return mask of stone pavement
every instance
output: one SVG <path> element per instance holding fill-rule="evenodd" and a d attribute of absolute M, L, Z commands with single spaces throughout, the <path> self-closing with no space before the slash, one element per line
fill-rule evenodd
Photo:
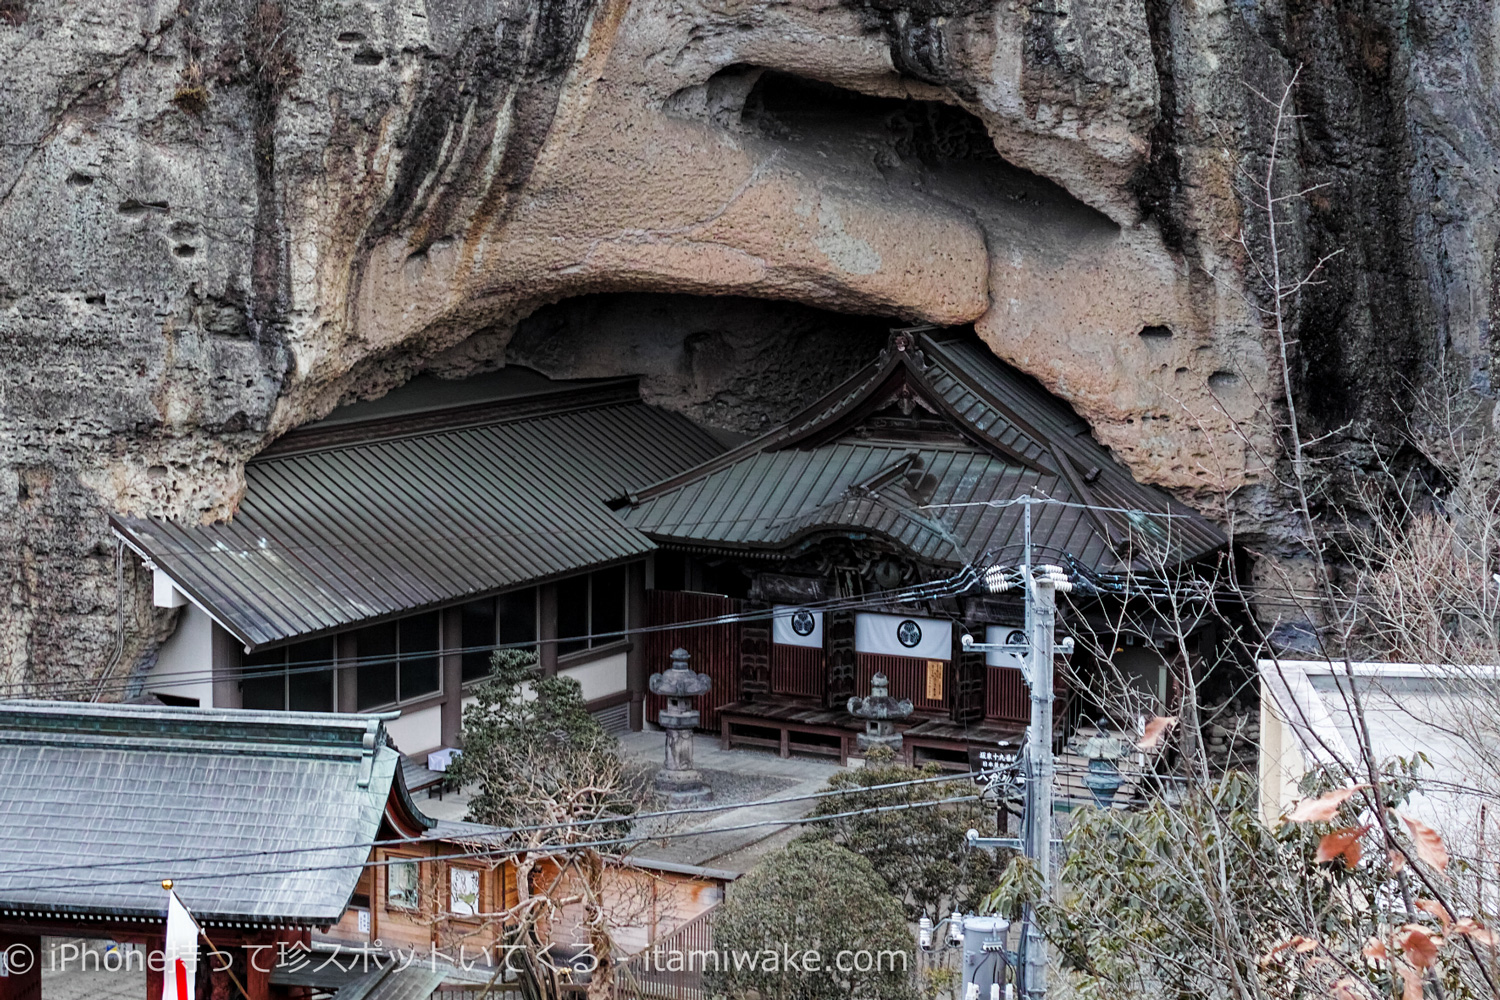
<path fill-rule="evenodd" d="M 146 995 L 146 973 L 138 966 L 128 971 L 121 969 L 111 970 L 100 966 L 100 955 L 106 942 L 98 940 L 80 941 L 76 939 L 43 938 L 41 1000 L 142 1000 Z M 80 943 L 87 957 L 79 956 L 77 950 L 70 953 L 65 949 Z M 136 962 L 144 960 L 137 956 Z"/>
<path fill-rule="evenodd" d="M 724 751 L 713 736 L 700 733 L 695 736 L 694 763 L 709 779 L 721 804 L 737 799 L 732 786 L 719 796 L 720 783 L 734 785 L 734 780 L 724 781 L 720 775 L 767 779 L 765 794 L 755 794 L 733 809 L 687 815 L 669 825 L 673 840 L 645 842 L 633 853 L 636 857 L 699 865 L 741 872 L 748 870 L 765 851 L 792 838 L 801 830 L 794 822 L 809 813 L 816 804 L 816 800 L 766 805 L 763 800 L 796 796 L 824 790 L 829 778 L 844 768 L 827 760 L 796 757 L 783 759 L 773 753 L 742 749 Z M 622 736 L 625 753 L 638 760 L 659 764 L 663 756 L 663 735 L 659 732 L 640 732 Z M 721 833 L 712 831 L 763 821 L 784 821 L 774 825 Z"/>
<path fill-rule="evenodd" d="M 672 839 L 644 842 L 633 854 L 637 857 L 739 871 L 748 870 L 763 853 L 790 840 L 800 830 L 794 822 L 812 810 L 815 800 L 764 806 L 763 801 L 822 791 L 830 777 L 844 768 L 827 760 L 796 757 L 782 759 L 773 753 L 742 749 L 723 751 L 711 733 L 695 735 L 694 762 L 709 780 L 718 804 L 736 804 L 734 809 L 684 815 L 668 822 L 662 832 L 673 834 Z M 621 738 L 623 752 L 643 767 L 658 768 L 663 760 L 664 736 L 661 730 L 625 734 Z M 467 816 L 468 796 L 449 792 L 442 799 L 417 797 L 418 808 L 434 818 L 460 820 Z M 774 825 L 721 833 L 713 831 L 770 820 L 785 821 Z"/>
<path fill-rule="evenodd" d="M 146 974 L 136 971 L 81 971 L 69 970 L 43 973 L 41 1000 L 142 1000 L 146 995 Z"/>

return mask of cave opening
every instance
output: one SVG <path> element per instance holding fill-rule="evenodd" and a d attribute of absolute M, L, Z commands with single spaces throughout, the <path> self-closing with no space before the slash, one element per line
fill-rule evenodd
<path fill-rule="evenodd" d="M 779 300 L 654 293 L 606 293 L 575 297 L 541 308 L 519 324 L 503 350 L 504 364 L 524 366 L 558 379 L 639 376 L 643 400 L 676 411 L 705 426 L 749 435 L 784 418 L 861 368 L 881 349 L 898 318 L 840 313 Z"/>
<path fill-rule="evenodd" d="M 703 83 L 681 90 L 666 102 L 669 113 L 741 135 L 744 143 L 772 145 L 781 158 L 811 173 L 837 176 L 839 183 L 851 187 L 877 185 L 900 194 L 916 193 L 955 204 L 973 213 L 989 231 L 1019 233 L 1030 239 L 1073 239 L 1115 236 L 1117 224 L 1054 182 L 1010 163 L 1000 154 L 985 124 L 973 112 L 951 101 L 868 93 L 798 74 L 754 65 L 736 64 L 723 68 Z"/>

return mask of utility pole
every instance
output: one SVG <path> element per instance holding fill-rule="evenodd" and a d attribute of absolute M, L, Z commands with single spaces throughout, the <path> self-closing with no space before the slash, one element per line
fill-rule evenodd
<path fill-rule="evenodd" d="M 1055 763 L 1052 750 L 1053 716 L 1054 637 L 1057 579 L 1049 574 L 1030 574 L 1026 589 L 1031 622 L 1029 663 L 1031 702 L 1028 754 L 1031 774 L 1026 790 L 1027 840 L 1025 853 L 1036 865 L 1041 877 L 1043 899 L 1050 898 L 1052 890 L 1051 853 Z M 1032 907 L 1028 907 L 1024 925 L 1025 943 L 1025 984 L 1028 997 L 1043 998 L 1047 991 L 1048 957 L 1046 942 Z"/>
<path fill-rule="evenodd" d="M 1023 834 L 1019 846 L 1036 867 L 1041 877 L 1043 900 L 1052 894 L 1052 834 L 1055 764 L 1052 748 L 1054 685 L 1054 641 L 1057 593 L 1073 589 L 1063 568 L 1051 565 L 1033 566 L 1031 548 L 1031 496 L 1022 497 L 1024 525 L 1024 557 L 1019 573 L 1022 586 L 1028 644 L 1025 678 L 1030 688 L 1030 714 L 1024 766 L 1025 794 Z M 1043 1000 L 1047 995 L 1048 953 L 1046 941 L 1036 917 L 1034 904 L 1025 909 L 1019 950 L 1024 996 L 1033 1000 Z M 986 572 L 986 585 L 993 593 L 1007 590 L 1015 584 L 1002 568 L 995 567 Z M 962 644 L 966 650 L 1015 652 L 1015 646 L 975 642 L 966 634 Z M 969 843 L 977 847 L 1017 846 L 1011 838 L 982 838 L 970 830 Z M 1063 655 L 1073 652 L 1070 638 L 1062 646 Z"/>

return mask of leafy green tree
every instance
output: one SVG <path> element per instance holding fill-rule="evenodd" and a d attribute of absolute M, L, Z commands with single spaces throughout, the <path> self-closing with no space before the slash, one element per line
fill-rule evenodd
<path fill-rule="evenodd" d="M 450 778 L 468 788 L 471 796 L 468 817 L 471 821 L 509 827 L 567 823 L 613 815 L 628 817 L 635 811 L 640 793 L 626 777 L 617 742 L 588 712 L 579 683 L 570 677 L 539 675 L 535 654 L 516 650 L 499 650 L 493 655 L 490 676 L 473 690 L 475 701 L 463 711 L 462 754 L 455 759 Z M 596 824 L 577 831 L 548 831 L 548 842 L 586 832 L 590 841 L 624 833 L 628 826 L 616 824 Z"/>
<path fill-rule="evenodd" d="M 994 806 L 977 800 L 943 806 L 896 809 L 830 820 L 809 826 L 804 839 L 827 839 L 869 860 L 888 885 L 900 895 L 910 920 L 925 914 L 935 919 L 956 909 L 969 911 L 994 890 L 1012 852 L 971 849 L 965 835 L 972 828 L 987 836 L 997 836 Z M 864 768 L 842 771 L 831 778 L 827 787 L 848 793 L 820 800 L 812 815 L 828 815 L 974 794 L 976 786 L 960 781 L 910 784 L 894 788 L 874 787 L 938 776 L 936 768 L 918 769 L 904 765 L 890 750 L 880 748 L 871 753 Z"/>
<path fill-rule="evenodd" d="M 914 938 L 900 903 L 869 861 L 829 841 L 798 841 L 762 860 L 756 868 L 734 884 L 714 923 L 714 944 L 724 962 L 718 972 L 709 967 L 708 987 L 715 994 L 741 998 L 751 988 L 770 1000 L 915 1000 Z"/>
<path fill-rule="evenodd" d="M 613 995 L 614 956 L 611 925 L 632 922 L 615 912 L 620 904 L 605 893 L 606 859 L 596 843 L 626 834 L 645 791 L 626 768 L 616 740 L 588 713 L 579 683 L 572 678 L 539 675 L 535 655 L 502 649 L 492 656 L 490 676 L 474 690 L 475 702 L 465 709 L 461 753 L 450 771 L 452 779 L 470 789 L 469 820 L 505 828 L 510 832 L 483 839 L 484 848 L 500 843 L 511 847 L 518 902 L 504 913 L 488 915 L 490 922 L 504 925 L 506 942 L 524 946 L 507 960 L 517 965 L 523 994 L 530 1000 L 554 1000 L 561 995 L 565 969 L 557 963 L 566 957 L 541 948 L 542 926 L 571 902 L 581 903 L 587 936 L 590 998 Z"/>

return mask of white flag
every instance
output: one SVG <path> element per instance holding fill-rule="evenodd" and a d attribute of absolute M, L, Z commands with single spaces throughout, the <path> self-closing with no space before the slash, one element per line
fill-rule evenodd
<path fill-rule="evenodd" d="M 174 890 L 169 893 L 169 904 L 165 936 L 163 989 L 162 1000 L 195 1000 L 195 986 L 200 928 Z"/>
<path fill-rule="evenodd" d="M 777 644 L 819 648 L 823 648 L 823 613 L 794 606 L 776 605 L 773 609 L 773 642 Z"/>
<path fill-rule="evenodd" d="M 946 620 L 919 618 L 877 613 L 858 613 L 856 617 L 855 647 L 857 652 L 911 657 L 929 660 L 949 661 L 952 657 L 952 623 Z"/>

